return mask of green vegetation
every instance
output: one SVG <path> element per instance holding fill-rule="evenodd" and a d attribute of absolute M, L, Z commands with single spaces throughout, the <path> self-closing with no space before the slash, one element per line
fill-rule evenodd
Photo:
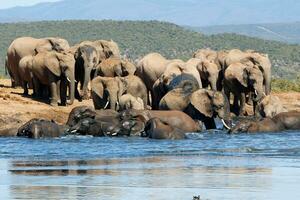
<path fill-rule="evenodd" d="M 273 64 L 273 74 L 275 78 L 296 78 L 300 65 L 300 45 L 290 45 L 279 42 L 265 40 L 234 34 L 222 34 L 207 36 L 170 23 L 154 21 L 114 21 L 110 20 L 96 21 L 81 21 L 71 20 L 69 21 L 50 21 L 23 23 L 18 23 L 0 24 L 0 66 L 4 66 L 4 60 L 7 48 L 13 39 L 23 36 L 43 37 L 52 36 L 56 36 L 66 38 L 72 45 L 83 40 L 112 39 L 118 43 L 122 52 L 127 52 L 132 59 L 138 58 L 150 52 L 159 52 L 169 58 L 177 58 L 186 59 L 190 58 L 193 52 L 200 48 L 211 48 L 216 50 L 238 48 L 243 49 L 254 49 L 261 52 L 269 54 Z M 0 67 L 0 74 L 4 74 L 4 67 Z"/>
<path fill-rule="evenodd" d="M 273 79 L 272 82 L 272 91 L 277 92 L 284 92 L 291 91 L 300 92 L 300 79 L 298 76 L 298 78 L 294 80 L 278 79 Z"/>

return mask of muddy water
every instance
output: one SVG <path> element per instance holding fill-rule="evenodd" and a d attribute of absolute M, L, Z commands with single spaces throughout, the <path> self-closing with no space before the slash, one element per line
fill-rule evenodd
<path fill-rule="evenodd" d="M 162 141 L 137 138 L 109 138 L 69 137 L 52 140 L 48 139 L 36 140 L 17 138 L 0 138 L 0 199 L 81 199 L 132 200 L 138 199 L 169 200 L 192 200 L 194 196 L 200 195 L 202 199 L 264 199 L 300 199 L 300 133 L 294 132 L 286 132 L 281 134 L 227 135 L 221 132 L 213 132 L 209 133 L 189 135 L 190 139 L 179 141 Z"/>

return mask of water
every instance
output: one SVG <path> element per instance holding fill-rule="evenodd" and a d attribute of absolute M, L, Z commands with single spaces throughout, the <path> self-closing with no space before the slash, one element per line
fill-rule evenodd
<path fill-rule="evenodd" d="M 194 196 L 200 195 L 202 199 L 264 199 L 300 199 L 300 133 L 294 132 L 285 132 L 280 134 L 228 135 L 218 131 L 207 133 L 189 135 L 190 139 L 178 141 L 162 140 L 153 140 L 142 138 L 103 138 L 81 137 L 68 137 L 57 139 L 46 139 L 36 140 L 21 138 L 0 138 L 0 199 L 92 199 L 115 200 L 138 200 L 142 199 L 159 200 L 192 200 Z"/>

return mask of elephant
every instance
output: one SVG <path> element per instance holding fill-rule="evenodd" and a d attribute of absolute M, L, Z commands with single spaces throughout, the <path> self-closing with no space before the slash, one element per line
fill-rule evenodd
<path fill-rule="evenodd" d="M 140 135 L 144 128 L 144 126 L 141 122 L 137 122 L 132 120 L 123 120 L 119 117 L 119 113 L 113 110 L 108 109 L 106 110 L 95 110 L 91 107 L 85 106 L 80 106 L 73 108 L 69 115 L 69 117 L 66 125 L 70 127 L 67 131 L 67 134 L 94 135 L 92 136 L 121 136 Z"/>
<path fill-rule="evenodd" d="M 228 99 L 230 99 L 230 93 L 233 93 L 234 97 L 233 110 L 234 113 L 239 116 L 243 114 L 245 104 L 246 100 L 246 95 L 250 92 L 255 93 L 255 99 L 253 96 L 253 109 L 255 112 L 257 102 L 264 97 L 263 74 L 257 66 L 252 64 L 248 65 L 240 63 L 233 63 L 225 70 L 224 79 L 224 91 Z"/>
<path fill-rule="evenodd" d="M 170 139 L 175 140 L 182 139 L 186 139 L 186 136 L 184 131 L 178 128 L 172 126 L 166 122 L 158 118 L 153 118 L 149 120 L 148 120 L 145 126 L 144 131 L 143 137 L 148 137 L 154 139 Z"/>
<path fill-rule="evenodd" d="M 46 85 L 50 87 L 51 97 L 50 105 L 57 106 L 58 104 L 58 96 L 60 96 L 61 104 L 64 105 L 67 103 L 71 105 L 74 101 L 75 83 L 74 71 L 75 61 L 73 55 L 65 52 L 60 53 L 53 51 L 51 52 L 42 52 L 33 57 L 32 67 L 31 71 L 32 71 L 34 83 L 35 91 L 39 91 L 40 84 Z M 68 102 L 66 101 L 67 91 L 67 86 L 69 89 L 69 96 L 70 100 Z"/>
<path fill-rule="evenodd" d="M 216 127 L 214 119 L 217 115 L 221 119 L 223 123 L 225 128 L 229 129 L 231 126 L 230 110 L 229 106 L 229 102 L 226 96 L 222 92 L 205 89 L 199 89 L 195 91 L 190 89 L 190 87 L 185 87 L 181 88 L 177 88 L 172 90 L 165 95 L 161 100 L 159 104 L 159 110 L 179 110 L 184 112 L 194 119 L 202 121 L 207 129 L 215 129 Z"/>
<path fill-rule="evenodd" d="M 19 72 L 19 60 L 26 56 L 34 56 L 37 52 L 50 51 L 54 50 L 58 52 L 60 52 L 68 49 L 69 48 L 69 44 L 68 43 L 65 39 L 59 38 L 55 38 L 51 37 L 38 39 L 37 38 L 29 37 L 19 37 L 12 41 L 10 45 L 7 50 L 7 62 L 6 67 L 9 74 L 11 78 L 12 86 L 13 87 L 19 86 L 23 86 L 23 80 L 24 74 L 23 74 Z"/>
<path fill-rule="evenodd" d="M 232 64 L 237 62 L 244 63 L 244 64 L 251 63 L 255 66 L 259 66 L 258 67 L 263 74 L 263 77 L 264 91 L 266 95 L 269 95 L 271 91 L 271 62 L 267 54 L 264 54 L 253 51 L 248 51 L 244 52 L 240 50 L 236 49 L 231 49 L 226 56 L 225 61 L 223 66 L 224 70 Z"/>
<path fill-rule="evenodd" d="M 215 61 L 217 57 L 217 52 L 208 48 L 204 49 L 199 49 L 195 52 L 193 54 L 193 58 L 197 58 L 201 60 L 202 61 L 215 62 Z"/>
<path fill-rule="evenodd" d="M 33 61 L 33 56 L 31 55 L 27 55 L 29 56 L 24 56 L 19 62 L 19 73 L 23 75 L 22 78 L 22 86 L 24 90 L 24 95 L 28 95 L 28 90 L 29 88 L 33 88 L 33 84 L 32 77 L 33 79 L 31 72 Z M 36 92 L 35 90 L 34 93 Z"/>
<path fill-rule="evenodd" d="M 143 101 L 140 97 L 135 97 L 130 94 L 125 94 L 121 96 L 119 100 L 120 107 L 120 111 L 128 109 L 143 110 L 144 110 L 145 107 Z"/>
<path fill-rule="evenodd" d="M 229 131 L 229 133 L 248 133 L 269 132 L 280 132 L 286 130 L 300 130 L 300 112 L 296 111 L 290 111 L 288 112 L 283 112 L 278 114 L 271 118 L 267 117 L 262 119 L 258 121 L 254 120 L 244 120 L 240 122 Z"/>
<path fill-rule="evenodd" d="M 18 129 L 17 136 L 20 137 L 26 137 L 36 139 L 43 138 L 47 138 L 60 137 L 63 133 L 66 127 L 62 125 L 59 125 L 53 121 L 46 120 L 44 119 L 40 119 L 34 118 L 24 124 Z"/>
<path fill-rule="evenodd" d="M 221 77 L 222 77 L 221 73 L 222 73 L 221 69 L 213 62 L 207 60 L 203 60 L 202 62 L 197 65 L 197 69 L 200 75 L 203 89 L 204 88 L 208 88 L 209 85 L 212 90 L 216 90 L 221 91 L 222 89 L 222 81 Z"/>
<path fill-rule="evenodd" d="M 255 112 L 257 117 L 262 117 L 264 118 L 269 117 L 269 118 L 273 117 L 278 114 L 282 112 L 286 112 L 286 110 L 283 106 L 280 100 L 277 96 L 270 95 L 266 95 L 268 96 L 263 97 L 261 101 L 259 101 L 256 108 L 256 112 Z"/>
<path fill-rule="evenodd" d="M 142 58 L 142 59 L 138 61 L 135 75 L 142 79 L 144 82 L 146 86 L 147 90 L 147 94 L 151 93 L 151 99 L 155 95 L 152 89 L 154 84 L 159 77 L 163 74 L 167 66 L 170 62 L 177 61 L 181 61 L 179 60 L 169 60 L 162 56 L 161 54 L 157 53 L 150 53 L 146 55 Z M 155 105 L 153 105 L 153 101 L 151 102 L 153 109 L 155 109 Z M 150 99 L 148 95 L 148 100 L 150 101 Z M 149 103 L 150 106 L 150 102 L 147 103 Z"/>
<path fill-rule="evenodd" d="M 147 91 L 146 87 L 143 82 L 139 77 L 132 75 L 124 77 L 102 77 L 98 76 L 92 80 L 92 97 L 95 109 L 109 108 L 115 110 L 119 110 L 119 100 L 123 94 L 131 94 L 132 96 L 141 98 L 143 100 L 144 106 L 147 105 Z"/>
<path fill-rule="evenodd" d="M 176 88 L 186 87 L 189 88 L 194 91 L 200 88 L 197 80 L 193 75 L 184 73 L 182 73 L 178 75 L 171 78 L 173 79 L 168 82 L 169 83 L 164 83 L 164 80 L 163 82 L 162 77 L 155 82 L 153 86 L 153 91 L 155 95 L 152 99 L 153 101 L 153 105 L 155 105 L 155 107 L 151 109 L 158 109 L 159 107 L 159 103 L 163 96 L 169 92 L 170 91 Z"/>
<path fill-rule="evenodd" d="M 95 72 L 96 66 L 100 63 L 106 59 L 111 57 L 118 58 L 120 57 L 120 52 L 117 44 L 113 41 L 99 40 L 94 41 L 84 41 L 80 43 L 75 45 L 71 48 L 71 52 L 73 53 L 76 60 L 75 73 L 77 83 L 76 84 L 76 96 L 81 102 L 82 98 L 84 99 L 88 99 L 88 84 L 93 77 Z M 80 95 L 77 89 L 77 84 L 80 83 L 81 94 Z"/>
<path fill-rule="evenodd" d="M 121 111 L 119 115 L 122 120 L 135 122 L 140 127 L 146 127 L 144 126 L 147 122 L 147 121 L 153 118 L 157 118 L 163 121 L 173 127 L 175 127 L 184 131 L 185 132 L 201 132 L 202 130 L 202 123 L 197 121 L 194 121 L 190 116 L 185 113 L 181 111 L 173 110 L 139 110 L 129 109 L 127 110 Z M 143 124 L 142 126 L 141 123 Z"/>
<path fill-rule="evenodd" d="M 82 43 L 84 44 L 79 44 L 74 46 L 70 48 L 70 52 L 74 55 L 75 61 L 75 81 L 76 79 L 75 88 L 75 97 L 80 101 L 82 101 L 82 99 L 88 99 L 88 85 L 91 78 L 92 69 L 93 70 L 94 70 L 99 62 L 99 55 L 95 47 L 91 45 Z M 78 91 L 78 85 L 80 82 L 80 90 L 81 92 Z"/>
<path fill-rule="evenodd" d="M 112 57 L 104 60 L 99 64 L 96 67 L 94 78 L 95 76 L 99 76 L 112 77 L 118 76 L 122 77 L 130 75 L 134 75 L 136 70 L 136 66 L 128 60 L 121 60 L 120 58 L 116 58 Z"/>

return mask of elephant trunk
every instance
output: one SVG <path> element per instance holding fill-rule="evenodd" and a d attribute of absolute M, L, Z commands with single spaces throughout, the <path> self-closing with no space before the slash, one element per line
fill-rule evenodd
<path fill-rule="evenodd" d="M 90 80 L 90 76 L 92 67 L 89 67 L 89 65 L 90 64 L 86 63 L 84 65 L 84 80 L 83 85 L 81 89 L 82 89 L 82 95 L 84 99 L 88 99 L 88 84 Z"/>
<path fill-rule="evenodd" d="M 265 80 L 265 91 L 266 95 L 269 95 L 271 91 L 271 76 L 269 74 L 265 74 L 264 78 Z"/>
<path fill-rule="evenodd" d="M 69 96 L 70 100 L 69 100 L 68 104 L 71 105 L 75 102 L 74 101 L 75 96 L 74 98 L 75 88 L 75 84 L 74 77 L 72 81 L 71 79 L 71 82 L 70 82 L 68 87 L 69 91 Z"/>
<path fill-rule="evenodd" d="M 211 89 L 217 91 L 217 78 L 213 77 L 210 77 L 208 80 L 210 84 Z"/>

